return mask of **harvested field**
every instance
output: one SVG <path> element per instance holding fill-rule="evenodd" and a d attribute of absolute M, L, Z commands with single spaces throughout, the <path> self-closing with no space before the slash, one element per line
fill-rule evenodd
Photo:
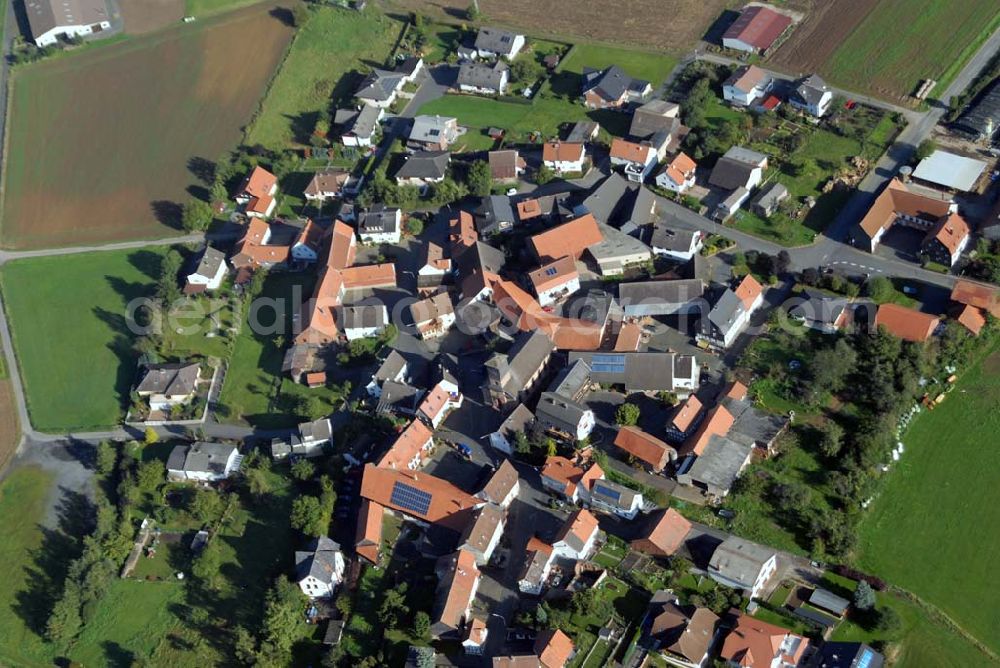
<path fill-rule="evenodd" d="M 141 34 L 153 31 L 181 21 L 185 14 L 185 0 L 120 0 L 119 4 L 123 15 L 126 34 Z"/>
<path fill-rule="evenodd" d="M 824 2 L 818 3 L 805 13 L 805 19 L 795 26 L 787 41 L 778 48 L 767 60 L 779 69 L 794 72 L 822 71 L 834 53 L 853 31 L 877 5 L 880 0 L 838 0 L 838 2 Z"/>
<path fill-rule="evenodd" d="M 519 28 L 532 35 L 551 35 L 566 38 L 583 38 L 677 52 L 688 50 L 701 38 L 727 5 L 726 0 L 674 0 L 668 3 L 661 0 L 580 0 L 576 2 L 552 3 L 535 0 L 480 0 L 479 5 L 483 15 L 482 22 L 496 23 Z M 397 0 L 408 9 L 431 13 L 454 20 L 464 18 L 469 3 L 464 0 Z"/>
<path fill-rule="evenodd" d="M 14 77 L 10 136 L 2 224 L 2 243 L 11 248 L 37 248 L 166 236 L 176 233 L 180 206 L 199 185 L 189 166 L 194 158 L 214 159 L 240 142 L 242 126 L 250 119 L 294 31 L 272 13 L 274 6 L 265 3 L 207 20 L 157 32 L 153 35 L 18 69 Z"/>

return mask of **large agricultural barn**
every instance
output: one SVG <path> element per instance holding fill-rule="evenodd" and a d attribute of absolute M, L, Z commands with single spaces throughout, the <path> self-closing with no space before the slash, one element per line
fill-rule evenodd
<path fill-rule="evenodd" d="M 27 0 L 25 4 L 28 19 L 35 44 L 39 47 L 43 47 L 55 44 L 60 36 L 73 37 L 89 35 L 112 28 L 105 0 Z"/>

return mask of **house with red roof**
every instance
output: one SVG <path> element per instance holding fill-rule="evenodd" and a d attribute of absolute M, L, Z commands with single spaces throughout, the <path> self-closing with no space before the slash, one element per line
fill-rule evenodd
<path fill-rule="evenodd" d="M 692 524 L 678 512 L 672 508 L 667 508 L 649 522 L 639 537 L 630 542 L 632 549 L 650 555 L 660 557 L 671 557 L 681 547 L 692 528 Z"/>
<path fill-rule="evenodd" d="M 585 501 L 589 499 L 591 486 L 595 481 L 604 479 L 603 469 L 596 463 L 591 463 L 580 458 L 575 461 L 561 456 L 552 456 L 547 458 L 541 470 L 542 485 L 547 489 L 566 498 L 574 503 L 581 499 Z"/>
<path fill-rule="evenodd" d="M 584 142 L 564 142 L 556 140 L 544 143 L 542 156 L 543 164 L 558 175 L 581 172 L 584 170 L 586 156 Z"/>
<path fill-rule="evenodd" d="M 616 137 L 612 142 L 610 150 L 610 161 L 612 166 L 622 168 L 626 177 L 629 181 L 642 183 L 657 164 L 658 159 L 657 150 L 652 146 L 646 143 L 636 142 Z"/>
<path fill-rule="evenodd" d="M 266 218 L 270 216 L 276 206 L 277 180 L 276 176 L 260 166 L 256 166 L 245 178 L 238 189 L 234 198 L 238 205 L 242 206 L 248 216 L 259 218 Z"/>
<path fill-rule="evenodd" d="M 574 259 L 568 255 L 545 264 L 535 270 L 528 273 L 528 277 L 542 307 L 548 306 L 571 294 L 576 292 L 580 289 L 579 276 Z"/>
<path fill-rule="evenodd" d="M 779 38 L 792 24 L 792 18 L 765 6 L 755 5 L 744 8 L 737 19 L 725 32 L 722 39 L 723 46 L 728 49 L 732 49 L 749 53 L 763 53 L 772 47 Z"/>
<path fill-rule="evenodd" d="M 417 416 L 428 422 L 436 429 L 444 419 L 449 412 L 462 406 L 464 396 L 459 392 L 451 392 L 444 383 L 438 382 L 426 396 L 419 406 Z"/>
<path fill-rule="evenodd" d="M 673 192 L 683 193 L 695 185 L 696 180 L 695 176 L 697 165 L 693 159 L 683 152 L 680 152 L 670 160 L 656 176 L 655 181 L 657 185 Z"/>
<path fill-rule="evenodd" d="M 731 665 L 749 668 L 793 668 L 797 666 L 811 643 L 808 639 L 783 628 L 741 613 L 737 618 L 734 626 L 725 639 L 719 656 Z"/>
<path fill-rule="evenodd" d="M 558 556 L 580 560 L 588 558 L 593 551 L 599 530 L 597 518 L 587 510 L 580 508 L 569 516 L 557 534 L 552 544 L 553 553 Z"/>
<path fill-rule="evenodd" d="M 875 328 L 884 327 L 888 333 L 907 341 L 922 343 L 929 339 L 940 323 L 940 317 L 895 304 L 887 303 L 879 306 L 874 322 Z"/>
<path fill-rule="evenodd" d="M 615 445 L 629 456 L 643 463 L 653 471 L 658 473 L 664 469 L 669 462 L 675 460 L 677 456 L 676 450 L 668 444 L 635 426 L 623 426 L 619 430 L 614 442 Z"/>

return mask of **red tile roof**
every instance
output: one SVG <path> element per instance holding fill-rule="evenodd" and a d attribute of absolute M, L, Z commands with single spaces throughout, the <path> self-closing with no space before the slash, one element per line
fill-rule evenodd
<path fill-rule="evenodd" d="M 567 496 L 572 496 L 579 485 L 589 489 L 590 482 L 604 478 L 604 473 L 600 466 L 595 463 L 585 470 L 579 465 L 564 457 L 558 456 L 547 457 L 541 471 L 541 475 L 564 484 L 563 491 Z"/>
<path fill-rule="evenodd" d="M 382 526 L 384 507 L 367 499 L 362 499 L 358 519 L 358 526 L 355 547 L 357 553 L 372 563 L 378 563 L 379 551 L 381 546 Z"/>
<path fill-rule="evenodd" d="M 876 327 L 882 326 L 891 334 L 905 340 L 915 342 L 922 342 L 928 340 L 940 322 L 940 319 L 936 316 L 891 303 L 879 306 L 874 323 Z"/>
<path fill-rule="evenodd" d="M 956 302 L 977 307 L 990 313 L 995 317 L 1000 318 L 1000 291 L 996 287 L 961 279 L 956 282 L 951 295 L 951 299 Z"/>
<path fill-rule="evenodd" d="M 744 614 L 740 614 L 734 628 L 725 639 L 721 653 L 721 657 L 738 665 L 750 667 L 761 666 L 771 666 L 774 659 L 781 654 L 781 648 L 786 636 L 798 637 L 799 643 L 793 655 L 781 655 L 784 662 L 796 666 L 809 645 L 809 641 L 801 636 L 797 636 L 787 629 L 762 621 Z"/>
<path fill-rule="evenodd" d="M 256 166 L 244 180 L 240 188 L 240 192 L 252 197 L 260 198 L 269 197 L 273 188 L 277 185 L 277 177 L 260 166 Z"/>
<path fill-rule="evenodd" d="M 566 256 L 544 265 L 533 271 L 529 272 L 528 276 L 537 294 L 579 278 L 574 259 Z"/>
<path fill-rule="evenodd" d="M 687 432 L 701 411 L 702 407 L 702 403 L 696 396 L 692 394 L 687 399 L 674 416 L 672 420 L 673 426 L 681 432 Z"/>
<path fill-rule="evenodd" d="M 959 250 L 970 234 L 970 229 L 964 218 L 955 212 L 943 218 L 928 232 L 928 238 L 934 238 L 944 246 L 950 254 L 954 254 Z"/>
<path fill-rule="evenodd" d="M 571 639 L 559 629 L 542 631 L 535 641 L 535 651 L 543 668 L 563 668 L 569 660 L 573 653 L 574 647 Z"/>
<path fill-rule="evenodd" d="M 524 221 L 532 219 L 542 214 L 540 203 L 537 199 L 528 199 L 517 203 L 516 208 L 519 220 Z"/>
<path fill-rule="evenodd" d="M 531 243 L 537 257 L 542 260 L 552 260 L 568 255 L 578 260 L 587 248 L 603 241 L 603 236 L 593 215 L 589 214 L 585 215 L 531 237 Z"/>
<path fill-rule="evenodd" d="M 898 215 L 905 215 L 930 221 L 935 221 L 950 213 L 951 200 L 939 199 L 912 192 L 903 183 L 893 178 L 883 191 L 877 196 L 869 210 L 859 224 L 861 229 L 872 239 L 879 231 L 888 227 L 893 223 Z"/>
<path fill-rule="evenodd" d="M 543 161 L 548 162 L 575 162 L 580 160 L 584 157 L 585 147 L 583 143 L 552 141 L 543 144 Z"/>
<path fill-rule="evenodd" d="M 603 339 L 603 327 L 590 321 L 561 317 L 544 311 L 537 301 L 517 285 L 509 281 L 496 278 L 491 281 L 493 289 L 493 300 L 501 312 L 522 331 L 541 330 L 551 338 L 556 348 L 567 350 L 595 350 L 599 348 Z"/>
<path fill-rule="evenodd" d="M 725 436 L 729 431 L 735 421 L 733 416 L 723 405 L 718 405 L 709 411 L 704 421 L 693 435 L 689 437 L 679 450 L 679 454 L 684 455 L 692 454 L 701 455 L 713 436 Z"/>
<path fill-rule="evenodd" d="M 615 137 L 613 140 L 610 151 L 610 157 L 631 162 L 646 165 L 650 160 L 655 158 L 655 150 L 650 146 Z"/>
<path fill-rule="evenodd" d="M 745 309 L 749 310 L 753 305 L 754 301 L 762 294 L 763 288 L 752 275 L 747 274 L 736 288 L 735 293 L 741 300 Z"/>
<path fill-rule="evenodd" d="M 642 331 L 641 326 L 635 323 L 626 323 L 622 325 L 617 337 L 614 350 L 617 352 L 634 352 L 638 350 L 641 341 Z"/>
<path fill-rule="evenodd" d="M 724 39 L 737 39 L 759 50 L 765 50 L 770 47 L 779 36 L 791 25 L 792 21 L 790 17 L 765 7 L 751 6 L 743 10 L 740 15 L 724 34 Z"/>
<path fill-rule="evenodd" d="M 614 444 L 627 453 L 647 464 L 656 471 L 661 471 L 669 461 L 671 453 L 675 453 L 675 449 L 661 440 L 634 426 L 624 426 L 619 429 Z"/>
<path fill-rule="evenodd" d="M 983 311 L 973 306 L 964 305 L 958 313 L 955 320 L 977 336 L 986 324 L 986 320 Z"/>
<path fill-rule="evenodd" d="M 673 183 L 682 184 L 693 175 L 698 165 L 691 158 L 681 151 L 665 166 L 664 171 Z"/>
<path fill-rule="evenodd" d="M 648 531 L 642 536 L 631 542 L 631 547 L 635 550 L 656 556 L 672 556 L 683 544 L 692 527 L 691 523 L 678 512 L 672 508 L 667 508 L 663 514 L 648 526 Z"/>
<path fill-rule="evenodd" d="M 400 434 L 389 449 L 378 462 L 378 467 L 397 469 L 407 469 L 410 463 L 422 450 L 423 445 L 432 437 L 432 430 L 420 420 L 413 420 Z"/>
<path fill-rule="evenodd" d="M 447 481 L 425 473 L 407 470 L 398 470 L 379 468 L 372 464 L 365 466 L 361 489 L 361 496 L 384 506 L 433 524 L 437 524 L 459 532 L 463 529 L 469 518 L 469 511 L 483 502 Z M 419 513 L 411 508 L 405 508 L 392 502 L 392 491 L 397 482 L 430 495 L 431 499 L 427 513 Z"/>
<path fill-rule="evenodd" d="M 481 574 L 476 564 L 474 554 L 467 550 L 459 550 L 451 557 L 452 561 L 446 575 L 439 583 L 439 587 L 444 593 L 442 606 L 437 612 L 436 621 L 453 628 L 460 628 L 466 611 L 470 607 L 477 582 Z"/>
<path fill-rule="evenodd" d="M 348 267 L 340 271 L 346 288 L 347 289 L 386 287 L 394 287 L 396 283 L 395 265 L 391 263 L 369 265 Z"/>

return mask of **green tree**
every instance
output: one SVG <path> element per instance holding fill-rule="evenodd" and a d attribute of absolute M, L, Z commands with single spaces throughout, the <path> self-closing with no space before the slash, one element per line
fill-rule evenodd
<path fill-rule="evenodd" d="M 858 584 L 853 595 L 853 604 L 856 609 L 862 611 L 870 610 L 875 606 L 876 602 L 875 592 L 867 581 L 862 580 Z"/>
<path fill-rule="evenodd" d="M 423 640 L 429 639 L 430 631 L 430 625 L 431 621 L 429 615 L 423 611 L 418 611 L 415 615 L 413 625 L 413 633 L 414 637 Z"/>
<path fill-rule="evenodd" d="M 407 589 L 406 583 L 402 583 L 395 588 L 385 592 L 382 603 L 377 613 L 378 620 L 388 628 L 393 629 L 397 628 L 400 616 L 407 611 L 405 596 Z"/>
<path fill-rule="evenodd" d="M 627 402 L 620 405 L 617 409 L 615 415 L 616 423 L 620 426 L 633 426 L 637 424 L 641 414 L 639 407 L 632 403 Z"/>
<path fill-rule="evenodd" d="M 883 607 L 878 613 L 875 625 L 877 630 L 889 636 L 896 634 L 902 627 L 902 620 L 898 613 L 893 608 L 887 607 Z"/>
<path fill-rule="evenodd" d="M 151 445 L 157 443 L 160 439 L 158 434 L 155 429 L 151 425 L 145 429 L 144 434 L 144 441 L 146 445 Z"/>
<path fill-rule="evenodd" d="M 168 305 L 180 299 L 181 293 L 178 281 L 178 277 L 183 261 L 179 253 L 175 250 L 170 250 L 164 257 L 161 263 L 159 279 L 157 285 L 157 298 Z"/>
<path fill-rule="evenodd" d="M 329 519 L 318 497 L 305 495 L 293 499 L 290 521 L 291 526 L 306 535 L 317 537 L 326 535 L 329 524 Z"/>
<path fill-rule="evenodd" d="M 826 420 L 820 428 L 820 433 L 819 444 L 820 450 L 826 457 L 833 458 L 840 454 L 843 444 L 844 430 L 838 423 L 833 420 Z"/>
<path fill-rule="evenodd" d="M 211 222 L 213 217 L 212 210 L 209 204 L 199 199 L 191 199 L 183 206 L 181 221 L 183 229 L 188 232 L 196 232 L 206 230 Z"/>
<path fill-rule="evenodd" d="M 280 576 L 267 594 L 265 600 L 264 617 L 262 625 L 262 634 L 265 642 L 270 644 L 281 654 L 287 654 L 298 637 L 302 611 L 305 601 L 304 596 L 298 586 L 292 583 L 284 576 Z"/>
<path fill-rule="evenodd" d="M 248 468 L 244 474 L 244 476 L 248 489 L 252 495 L 259 498 L 269 493 L 271 489 L 271 486 L 264 471 L 259 468 Z"/>
<path fill-rule="evenodd" d="M 409 215 L 404 224 L 404 231 L 408 234 L 415 237 L 420 235 L 423 232 L 424 226 L 422 219 L 414 215 Z"/>
<path fill-rule="evenodd" d="M 99 475 L 106 476 L 113 472 L 117 461 L 117 453 L 115 448 L 109 441 L 101 441 L 96 448 L 95 467 Z"/>
<path fill-rule="evenodd" d="M 539 79 L 542 75 L 542 66 L 529 54 L 515 60 L 511 65 L 510 73 L 512 80 L 516 82 L 530 85 Z"/>
<path fill-rule="evenodd" d="M 491 194 L 493 182 L 491 171 L 488 163 L 484 160 L 477 160 L 469 166 L 466 177 L 466 183 L 471 194 L 478 197 L 485 197 Z"/>
<path fill-rule="evenodd" d="M 471 3 L 470 3 L 467 9 L 466 14 L 468 20 L 473 22 L 478 20 L 480 16 L 480 11 L 478 6 L 478 2 L 475 0 Z"/>
<path fill-rule="evenodd" d="M 163 462 L 157 459 L 141 463 L 137 470 L 136 481 L 139 489 L 146 492 L 151 492 L 156 490 L 165 480 L 165 467 Z"/>
<path fill-rule="evenodd" d="M 891 299 L 895 291 L 892 282 L 888 278 L 879 276 L 871 279 L 867 282 L 866 289 L 867 296 L 873 301 L 878 304 L 886 303 Z"/>
<path fill-rule="evenodd" d="M 555 177 L 554 171 L 549 167 L 543 164 L 536 170 L 535 179 L 536 184 L 540 185 L 544 185 L 552 181 Z"/>
<path fill-rule="evenodd" d="M 306 481 L 311 479 L 315 475 L 316 469 L 312 463 L 306 459 L 298 459 L 291 467 L 291 472 L 294 478 L 301 481 Z"/>
<path fill-rule="evenodd" d="M 222 511 L 223 505 L 223 501 L 220 495 L 212 489 L 197 488 L 191 496 L 188 506 L 188 511 L 203 523 L 207 523 L 219 516 Z"/>
<path fill-rule="evenodd" d="M 809 365 L 809 374 L 812 380 L 810 387 L 814 400 L 823 394 L 828 393 L 836 394 L 842 390 L 848 377 L 854 369 L 857 361 L 857 355 L 853 347 L 846 341 L 841 339 L 831 348 L 822 349 L 815 353 Z"/>
<path fill-rule="evenodd" d="M 220 570 L 222 563 L 222 556 L 218 541 L 214 540 L 210 540 L 201 550 L 199 554 L 195 557 L 192 563 L 192 574 L 199 580 L 203 582 L 211 589 L 217 589 L 220 576 Z"/>
<path fill-rule="evenodd" d="M 48 619 L 46 627 L 46 635 L 49 640 L 58 646 L 64 648 L 69 645 L 79 632 L 83 623 L 80 615 L 81 607 L 80 589 L 76 582 L 68 579 L 62 595 L 55 605 Z"/>
<path fill-rule="evenodd" d="M 915 159 L 921 161 L 931 156 L 937 149 L 937 143 L 932 139 L 924 139 L 918 146 L 915 151 Z"/>
<path fill-rule="evenodd" d="M 298 3 L 292 6 L 291 14 L 293 27 L 300 28 L 306 24 L 312 14 L 307 5 L 300 3 Z"/>

